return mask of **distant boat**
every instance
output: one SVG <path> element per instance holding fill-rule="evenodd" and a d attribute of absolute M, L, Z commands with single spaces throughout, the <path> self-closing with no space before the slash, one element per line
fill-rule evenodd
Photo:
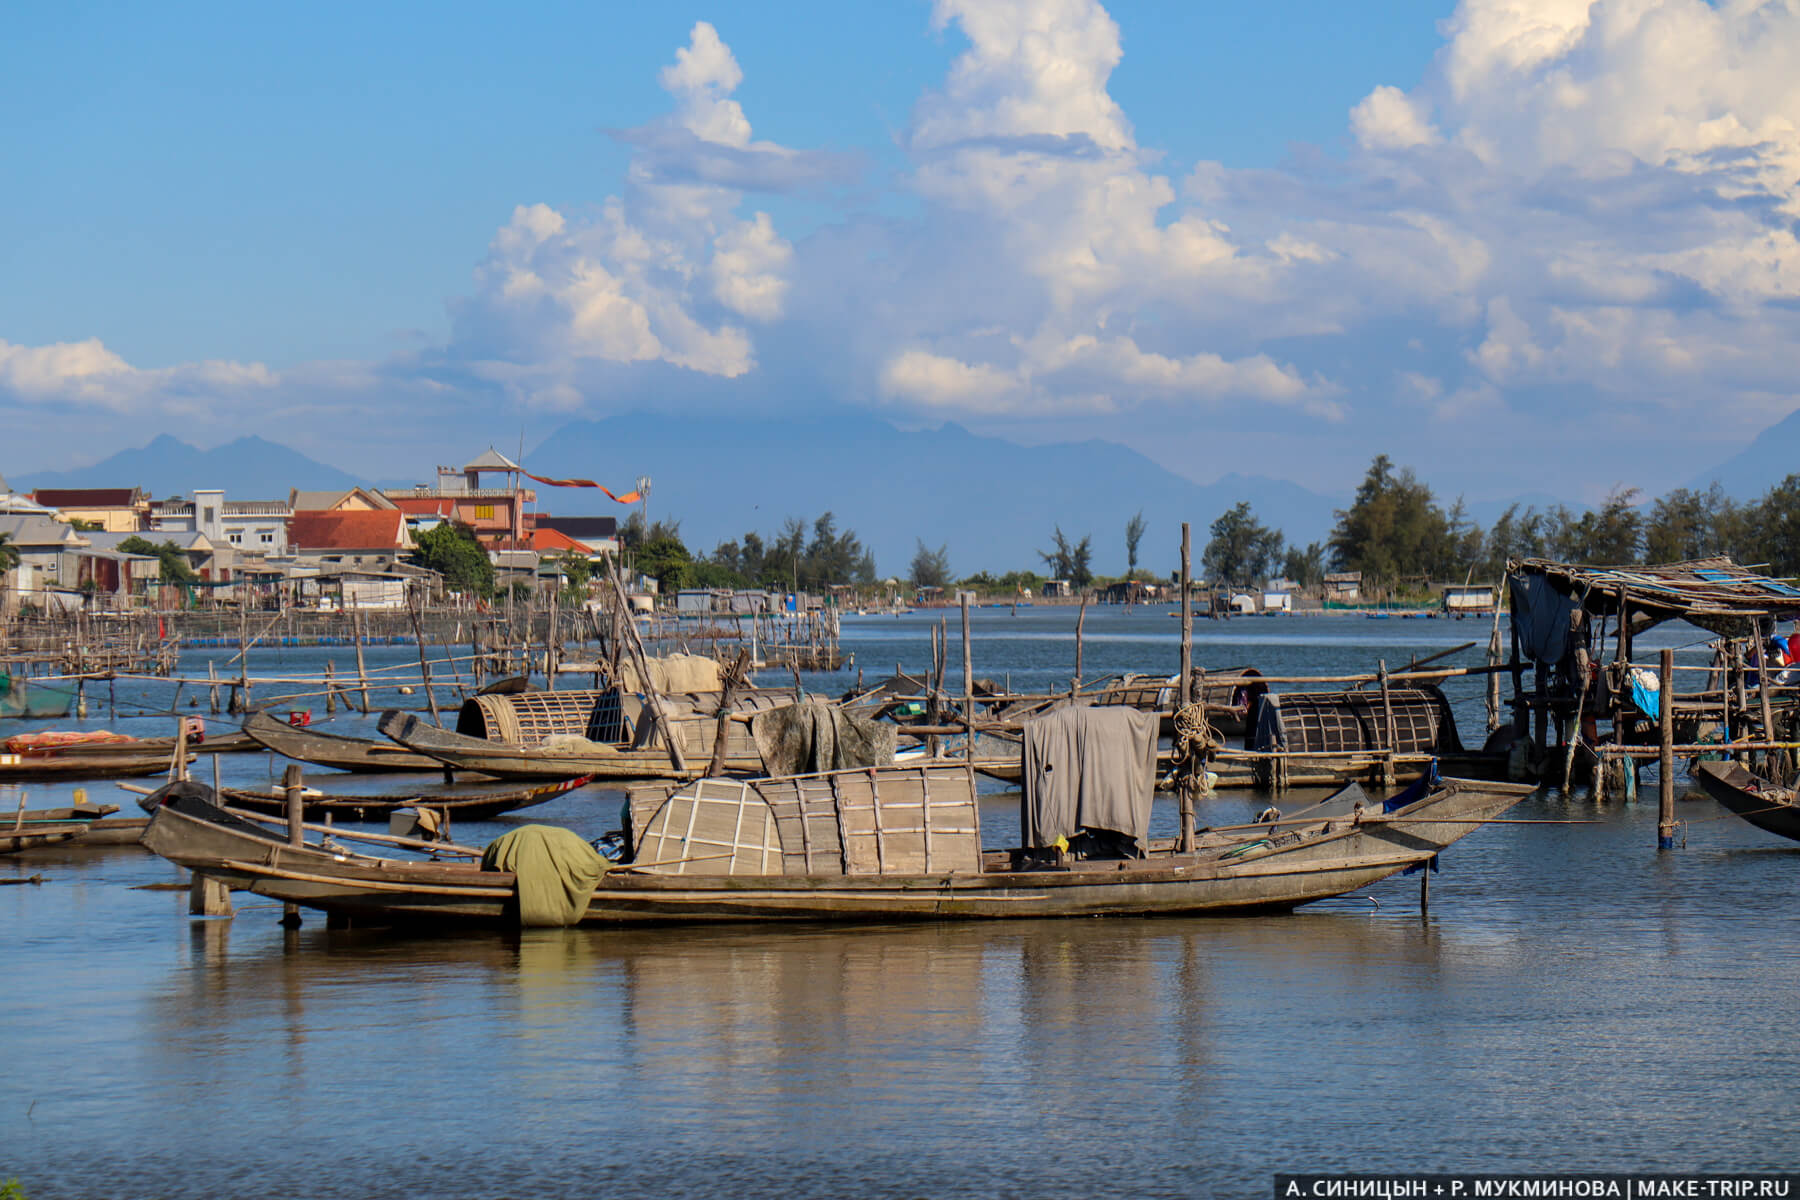
<path fill-rule="evenodd" d="M 530 786 L 495 789 L 447 791 L 418 790 L 376 795 L 332 794 L 307 789 L 303 796 L 304 818 L 315 822 L 334 815 L 338 820 L 357 821 L 385 818 L 397 809 L 423 807 L 439 810 L 461 820 L 482 820 L 542 803 L 585 785 L 589 780 L 583 775 Z M 226 788 L 222 794 L 233 807 L 281 817 L 287 812 L 285 792 L 279 789 L 257 790 Z"/>

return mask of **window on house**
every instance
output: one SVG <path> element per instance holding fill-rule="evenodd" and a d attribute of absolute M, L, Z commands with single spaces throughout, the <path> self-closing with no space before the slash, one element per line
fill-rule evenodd
<path fill-rule="evenodd" d="M 228 535 L 228 541 L 233 545 L 239 545 L 242 541 L 242 534 L 234 531 Z"/>
<path fill-rule="evenodd" d="M 207 525 L 213 524 L 215 517 L 215 509 L 209 506 L 203 509 L 203 523 Z"/>
<path fill-rule="evenodd" d="M 488 520 L 490 521 L 495 519 L 495 506 L 490 504 L 475 506 L 475 518 L 478 520 Z"/>
<path fill-rule="evenodd" d="M 268 545 L 275 543 L 275 535 L 271 532 L 264 531 L 260 535 L 261 544 Z"/>

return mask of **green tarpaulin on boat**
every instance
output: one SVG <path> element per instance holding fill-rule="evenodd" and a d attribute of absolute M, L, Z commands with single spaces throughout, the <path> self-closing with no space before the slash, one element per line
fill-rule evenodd
<path fill-rule="evenodd" d="M 482 855 L 483 870 L 514 872 L 520 924 L 526 927 L 558 927 L 576 924 L 584 914 L 594 889 L 606 869 L 605 861 L 584 839 L 568 829 L 535 824 L 518 827 L 487 846 Z"/>

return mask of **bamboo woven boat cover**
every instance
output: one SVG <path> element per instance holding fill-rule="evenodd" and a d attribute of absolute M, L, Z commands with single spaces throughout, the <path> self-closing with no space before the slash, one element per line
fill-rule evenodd
<path fill-rule="evenodd" d="M 645 869 L 661 874 L 700 875 L 746 874 L 763 876 L 783 874 L 783 852 L 775 815 L 767 801 L 746 782 L 705 778 L 670 795 L 649 820 L 636 857 Z"/>
<path fill-rule="evenodd" d="M 1333 693 L 1288 693 L 1263 697 L 1256 714 L 1251 749 L 1262 751 L 1282 750 L 1313 753 L 1365 751 L 1387 749 L 1386 712 L 1379 689 Z M 1390 688 L 1389 698 L 1393 719 L 1395 752 L 1443 754 L 1462 751 L 1452 712 L 1442 692 L 1435 687 Z"/>
<path fill-rule="evenodd" d="M 750 781 L 705 780 L 670 791 L 648 787 L 634 790 L 630 799 L 634 827 L 645 830 L 633 845 L 635 861 L 676 864 L 648 869 L 678 873 L 746 873 L 824 876 L 978 872 L 982 866 L 979 818 L 973 773 L 963 766 L 903 767 L 843 771 Z"/>
<path fill-rule="evenodd" d="M 455 732 L 467 736 L 524 747 L 540 746 L 552 736 L 569 735 L 588 737 L 596 705 L 610 693 L 590 690 L 551 692 L 533 692 L 503 695 L 477 695 L 465 700 L 458 714 Z"/>

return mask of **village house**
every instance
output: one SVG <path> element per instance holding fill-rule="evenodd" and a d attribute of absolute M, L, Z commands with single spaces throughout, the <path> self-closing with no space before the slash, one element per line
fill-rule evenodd
<path fill-rule="evenodd" d="M 450 520 L 468 526 L 489 549 L 522 547 L 526 539 L 525 505 L 536 503 L 536 491 L 519 486 L 516 481 L 521 467 L 492 448 L 461 468 L 438 466 L 436 486 L 420 484 L 409 491 L 394 490 L 381 493 L 384 500 L 413 516 L 426 516 L 441 520 Z M 506 486 L 484 486 L 484 478 L 504 473 L 513 477 Z"/>
<path fill-rule="evenodd" d="M 387 572 L 412 548 L 404 514 L 391 506 L 384 510 L 296 511 L 289 522 L 287 536 L 293 557 L 302 563 L 321 568 L 363 568 L 370 571 Z"/>
<path fill-rule="evenodd" d="M 73 524 L 78 522 L 105 532 L 138 532 L 147 529 L 150 501 L 141 488 L 37 489 L 31 496 L 37 504 L 56 511 L 63 519 Z"/>
<path fill-rule="evenodd" d="M 159 532 L 200 532 L 216 546 L 228 546 L 238 558 L 279 557 L 288 553 L 287 523 L 293 512 L 285 500 L 229 501 L 220 489 L 196 489 L 191 500 L 179 496 L 151 503 L 148 527 Z"/>

